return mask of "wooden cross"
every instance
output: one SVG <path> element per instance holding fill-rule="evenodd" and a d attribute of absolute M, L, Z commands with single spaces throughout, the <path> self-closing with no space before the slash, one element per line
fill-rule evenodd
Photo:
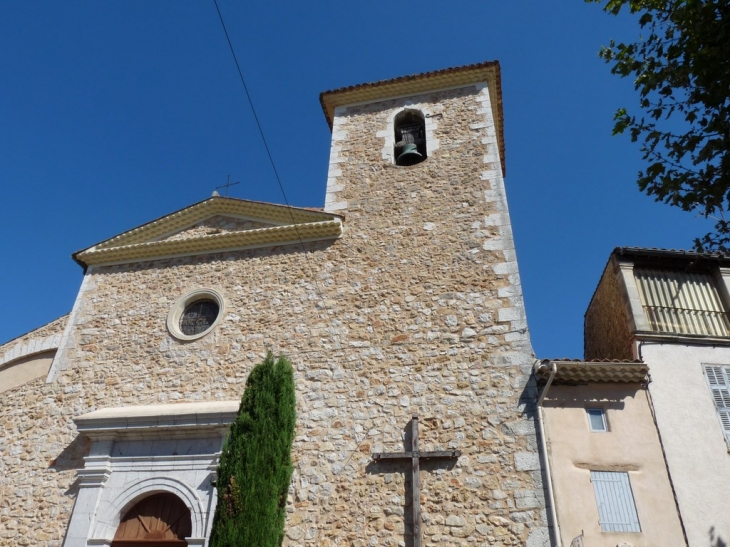
<path fill-rule="evenodd" d="M 420 487 L 419 483 L 420 471 L 420 459 L 457 459 L 461 454 L 459 450 L 419 452 L 418 425 L 418 416 L 414 414 L 411 421 L 411 450 L 399 453 L 373 453 L 372 458 L 377 462 L 385 460 L 390 460 L 401 461 L 410 460 L 411 464 L 412 480 L 411 479 L 412 491 L 413 542 L 413 547 L 421 547 L 421 525 L 420 502 Z"/>

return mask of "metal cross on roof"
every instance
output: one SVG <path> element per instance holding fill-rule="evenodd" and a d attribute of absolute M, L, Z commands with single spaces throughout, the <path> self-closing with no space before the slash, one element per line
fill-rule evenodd
<path fill-rule="evenodd" d="M 418 427 L 418 416 L 414 414 L 411 421 L 411 450 L 399 453 L 373 453 L 372 456 L 376 462 L 385 460 L 394 461 L 411 461 L 411 465 L 412 481 L 411 479 L 412 493 L 413 541 L 413 547 L 421 547 L 421 522 L 420 499 L 420 459 L 427 459 L 431 460 L 438 459 L 457 459 L 462 453 L 458 450 L 420 452 L 419 448 Z"/>
<path fill-rule="evenodd" d="M 230 175 L 228 175 L 227 183 L 223 185 L 216 187 L 216 190 L 226 187 L 225 196 L 228 197 L 229 186 L 230 187 L 231 186 L 240 184 L 240 181 L 235 182 L 231 183 L 230 180 Z"/>

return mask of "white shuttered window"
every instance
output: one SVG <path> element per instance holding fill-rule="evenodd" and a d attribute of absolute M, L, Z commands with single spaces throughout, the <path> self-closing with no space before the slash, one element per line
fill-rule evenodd
<path fill-rule="evenodd" d="M 598 509 L 601 532 L 641 532 L 636 508 L 627 472 L 611 472 L 591 471 L 591 481 L 593 485 Z"/>
<path fill-rule="evenodd" d="M 636 268 L 634 272 L 643 307 L 652 329 L 658 332 L 726 337 L 730 335 L 730 321 L 711 276 L 706 274 Z"/>
<path fill-rule="evenodd" d="M 725 436 L 726 441 L 730 446 L 730 366 L 708 365 L 704 365 L 705 374 L 715 405 L 722 429 Z"/>

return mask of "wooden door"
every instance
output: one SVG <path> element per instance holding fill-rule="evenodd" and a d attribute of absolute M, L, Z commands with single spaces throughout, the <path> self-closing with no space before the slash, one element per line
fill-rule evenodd
<path fill-rule="evenodd" d="M 116 547 L 186 547 L 187 543 L 184 538 L 190 536 L 192 531 L 190 512 L 183 502 L 175 495 L 167 493 L 153 495 L 143 499 L 129 510 L 122 518 L 111 546 Z"/>

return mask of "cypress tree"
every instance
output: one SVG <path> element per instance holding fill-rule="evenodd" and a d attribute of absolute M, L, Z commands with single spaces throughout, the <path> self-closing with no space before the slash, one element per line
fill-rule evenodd
<path fill-rule="evenodd" d="M 210 547 L 278 547 L 283 543 L 286 499 L 292 472 L 291 451 L 295 427 L 295 391 L 292 367 L 283 355 L 275 361 L 270 351 L 264 362 L 255 366 L 248 377 L 237 418 L 233 424 L 221 455 L 217 483 L 218 499 L 210 543 Z"/>

